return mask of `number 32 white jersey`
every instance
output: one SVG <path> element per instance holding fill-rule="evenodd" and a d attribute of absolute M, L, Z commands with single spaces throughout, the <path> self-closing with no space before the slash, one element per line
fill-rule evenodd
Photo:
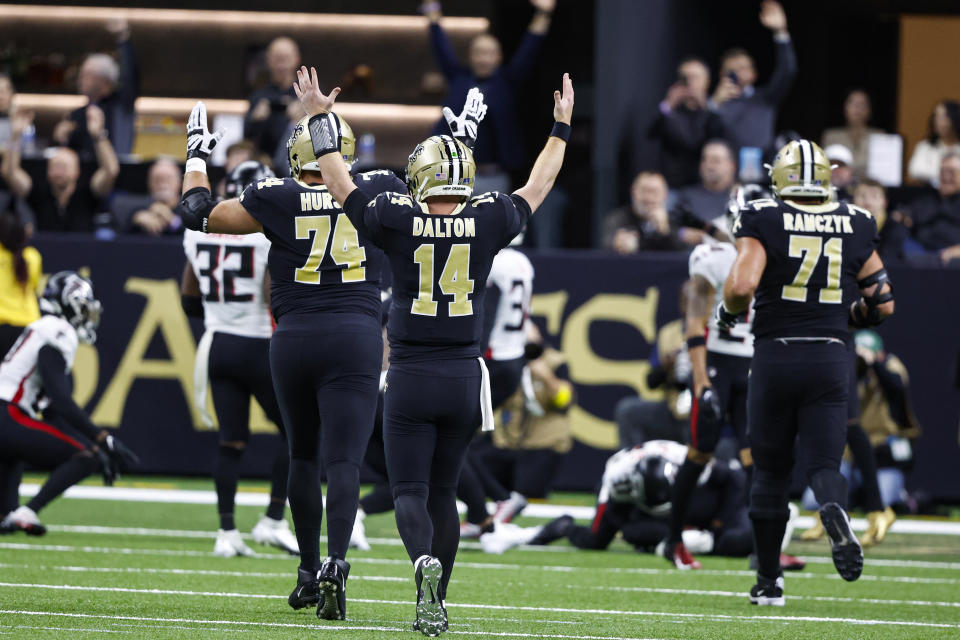
<path fill-rule="evenodd" d="M 737 324 L 728 332 L 721 332 L 716 325 L 714 310 L 723 300 L 723 288 L 737 255 L 735 246 L 728 243 L 704 244 L 696 246 L 689 258 L 689 276 L 701 275 L 714 287 L 715 295 L 709 318 L 706 347 L 708 351 L 752 359 L 754 338 L 752 332 L 752 323 L 754 314 L 752 304 L 745 317 L 741 316 Z"/>
<path fill-rule="evenodd" d="M 269 338 L 272 332 L 271 320 L 264 292 L 264 279 L 267 272 L 267 260 L 271 242 L 261 233 L 246 235 L 206 234 L 197 231 L 186 230 L 183 242 L 186 256 L 198 280 L 204 312 L 204 321 L 207 331 L 215 331 L 248 337 Z"/>
<path fill-rule="evenodd" d="M 521 252 L 511 248 L 503 248 L 494 258 L 487 282 L 489 286 L 496 286 L 501 291 L 493 327 L 490 334 L 488 346 L 492 360 L 499 361 L 516 359 L 524 356 L 526 341 L 525 322 L 530 310 L 534 273 L 534 269 L 528 258 Z"/>
<path fill-rule="evenodd" d="M 37 369 L 39 352 L 45 345 L 52 345 L 61 352 L 66 364 L 66 373 L 72 369 L 78 345 L 78 338 L 75 328 L 62 317 L 51 315 L 45 315 L 25 328 L 0 365 L 0 399 L 17 405 L 34 418 L 38 418 L 38 411 L 43 411 L 48 401 L 43 394 L 43 381 Z"/>

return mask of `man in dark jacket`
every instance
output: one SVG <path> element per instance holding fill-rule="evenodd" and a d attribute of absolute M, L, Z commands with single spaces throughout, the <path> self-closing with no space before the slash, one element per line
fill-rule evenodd
<path fill-rule="evenodd" d="M 660 113 L 649 130 L 649 136 L 659 141 L 661 149 L 661 170 L 671 188 L 677 188 L 696 183 L 699 179 L 699 164 L 702 147 L 708 140 L 724 137 L 723 121 L 717 113 L 706 108 L 711 75 L 707 66 L 700 58 L 691 57 L 683 60 L 678 67 L 678 79 L 669 89 L 659 107 Z"/>
<path fill-rule="evenodd" d="M 753 60 L 747 51 L 741 48 L 732 49 L 725 53 L 721 62 L 721 77 L 711 101 L 711 107 L 717 110 L 727 130 L 727 136 L 734 148 L 755 147 L 768 151 L 773 144 L 778 105 L 789 91 L 797 71 L 796 57 L 787 28 L 787 18 L 781 5 L 773 0 L 765 0 L 762 4 L 760 18 L 762 24 L 774 33 L 775 51 L 775 67 L 769 82 L 764 86 L 756 87 L 757 74 Z"/>
<path fill-rule="evenodd" d="M 913 239 L 929 252 L 939 252 L 942 262 L 947 263 L 960 257 L 960 155 L 948 152 L 941 161 L 940 182 L 938 189 L 920 197 L 909 205 L 909 214 L 913 226 L 912 231 Z"/>
<path fill-rule="evenodd" d="M 289 37 L 278 37 L 267 46 L 266 60 L 270 75 L 270 83 L 249 96 L 249 109 L 244 121 L 244 138 L 253 141 L 258 151 L 265 153 L 272 157 L 280 144 L 286 142 L 288 125 L 290 121 L 287 111 L 289 105 L 296 100 L 292 87 L 295 80 L 295 73 L 300 64 L 300 53 L 297 43 Z"/>
<path fill-rule="evenodd" d="M 420 9 L 430 20 L 430 42 L 437 64 L 447 80 L 449 91 L 443 105 L 459 112 L 470 88 L 477 86 L 483 92 L 488 111 L 483 124 L 483 134 L 478 139 L 473 153 L 477 164 L 477 193 L 489 190 L 510 191 L 508 172 L 525 168 L 529 166 L 523 146 L 521 130 L 516 111 L 515 92 L 530 75 L 538 52 L 548 30 L 556 0 L 530 0 L 536 10 L 524 37 L 512 58 L 504 65 L 500 43 L 487 32 L 476 37 L 471 41 L 468 66 L 463 66 L 458 59 L 451 44 L 439 23 L 441 15 L 439 2 L 425 2 Z M 437 124 L 436 133 L 448 133 L 448 126 L 442 118 Z"/>
<path fill-rule="evenodd" d="M 126 20 L 116 20 L 109 23 L 106 28 L 117 38 L 117 54 L 120 60 L 119 64 L 111 55 L 96 53 L 87 56 L 80 69 L 77 79 L 79 93 L 87 97 L 89 103 L 72 111 L 64 122 L 55 130 L 54 137 L 58 142 L 75 150 L 83 161 L 93 161 L 97 156 L 97 141 L 91 135 L 87 127 L 87 107 L 94 105 L 102 109 L 105 120 L 105 129 L 115 152 L 120 156 L 131 153 L 134 139 L 135 102 L 140 92 L 140 80 L 137 60 Z"/>

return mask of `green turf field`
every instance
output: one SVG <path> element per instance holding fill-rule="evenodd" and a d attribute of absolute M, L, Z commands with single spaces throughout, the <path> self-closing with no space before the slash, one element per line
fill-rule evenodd
<path fill-rule="evenodd" d="M 311 609 L 293 612 L 285 601 L 295 582 L 296 559 L 258 546 L 256 558 L 221 559 L 211 556 L 216 523 L 214 506 L 70 499 L 60 499 L 41 514 L 51 530 L 44 538 L 0 537 L 0 636 L 7 638 L 306 638 L 310 637 L 359 638 L 421 637 L 408 629 L 414 613 L 412 571 L 396 533 L 392 514 L 368 517 L 367 530 L 374 548 L 368 553 L 351 552 L 352 571 L 348 590 L 348 622 L 319 622 Z M 703 572 L 678 572 L 656 557 L 638 554 L 619 541 L 608 552 L 583 552 L 558 544 L 546 550 L 511 550 L 501 556 L 487 556 L 472 545 L 461 549 L 449 594 L 450 636 L 472 638 L 771 638 L 895 638 L 960 638 L 960 536 L 891 535 L 883 545 L 869 552 L 863 578 L 852 585 L 840 580 L 829 563 L 826 544 L 793 544 L 790 550 L 812 560 L 805 571 L 786 576 L 787 607 L 751 607 L 744 594 L 754 582 L 745 561 L 705 557 Z M 210 489 L 210 481 L 180 482 L 170 479 L 129 484 Z M 260 515 L 256 507 L 238 507 L 237 525 L 248 532 Z M 556 501 L 572 505 L 575 496 L 561 495 Z M 591 496 L 578 496 L 576 502 L 589 504 Z M 248 483 L 246 489 L 255 490 L 263 485 Z"/>

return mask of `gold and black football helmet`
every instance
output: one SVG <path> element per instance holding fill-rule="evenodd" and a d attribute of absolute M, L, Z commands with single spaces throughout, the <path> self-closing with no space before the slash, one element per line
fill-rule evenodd
<path fill-rule="evenodd" d="M 291 177 L 299 181 L 302 170 L 319 171 L 316 155 L 314 155 L 312 142 L 308 124 L 311 116 L 305 116 L 299 120 L 289 138 L 287 144 L 288 157 Z M 356 158 L 356 141 L 352 128 L 343 118 L 334 113 L 333 116 L 339 130 L 340 142 L 340 153 L 349 170 L 354 165 Z"/>
<path fill-rule="evenodd" d="M 406 178 L 406 183 L 410 193 L 419 203 L 432 196 L 459 196 L 468 199 L 473 192 L 476 168 L 472 153 L 463 143 L 447 135 L 440 135 L 430 137 L 419 144 L 409 157 Z"/>
<path fill-rule="evenodd" d="M 822 149 L 815 143 L 805 139 L 790 141 L 777 154 L 772 165 L 767 165 L 772 184 L 772 192 L 781 199 L 794 198 L 828 201 L 831 196 L 831 165 Z"/>

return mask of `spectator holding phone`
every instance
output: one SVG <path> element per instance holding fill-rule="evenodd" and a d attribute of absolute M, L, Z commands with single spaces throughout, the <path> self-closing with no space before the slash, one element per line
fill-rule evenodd
<path fill-rule="evenodd" d="M 711 100 L 711 107 L 717 110 L 727 131 L 727 136 L 734 148 L 755 147 L 769 152 L 773 144 L 778 105 L 789 92 L 797 72 L 796 56 L 787 27 L 787 19 L 782 5 L 774 0 L 764 0 L 761 6 L 760 23 L 774 33 L 775 64 L 772 76 L 767 85 L 756 87 L 757 74 L 753 59 L 744 48 L 729 49 L 723 56 L 721 62 L 721 77 Z"/>
<path fill-rule="evenodd" d="M 283 36 L 272 40 L 266 49 L 266 58 L 270 79 L 268 84 L 251 95 L 249 99 L 249 109 L 244 121 L 244 138 L 253 141 L 258 151 L 273 156 L 279 144 L 285 142 L 288 123 L 287 109 L 291 102 L 297 102 L 292 86 L 295 81 L 295 73 L 300 65 L 300 52 L 297 43 L 289 37 Z"/>
<path fill-rule="evenodd" d="M 677 188 L 696 183 L 699 179 L 700 154 L 704 144 L 711 139 L 724 137 L 723 122 L 717 113 L 707 109 L 708 93 L 710 82 L 709 68 L 702 59 L 694 57 L 687 57 L 681 61 L 678 67 L 678 79 L 668 90 L 666 96 L 659 106 L 660 113 L 648 132 L 649 137 L 660 142 L 661 170 L 671 188 Z"/>

